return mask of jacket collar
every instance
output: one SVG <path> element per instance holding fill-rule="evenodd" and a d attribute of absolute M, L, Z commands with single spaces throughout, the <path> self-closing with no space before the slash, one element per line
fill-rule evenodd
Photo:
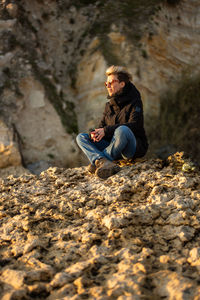
<path fill-rule="evenodd" d="M 133 90 L 136 89 L 134 85 L 130 82 L 126 84 L 122 91 L 121 91 L 113 96 L 109 96 L 108 94 L 107 98 L 110 100 L 110 104 L 115 106 L 116 105 L 120 107 L 121 107 L 125 104 L 131 101 L 133 97 Z"/>

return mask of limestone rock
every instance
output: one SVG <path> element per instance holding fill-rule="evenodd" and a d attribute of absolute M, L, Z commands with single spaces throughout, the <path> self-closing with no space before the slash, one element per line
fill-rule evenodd
<path fill-rule="evenodd" d="M 12 166 L 16 166 L 21 165 L 21 156 L 18 148 L 18 144 L 15 142 L 14 137 L 14 133 L 13 129 L 9 129 L 5 123 L 1 120 L 0 121 L 0 168 L 3 168 Z"/>
<path fill-rule="evenodd" d="M 133 164 L 123 165 L 120 172 L 104 181 L 86 172 L 86 167 L 70 169 L 50 168 L 39 175 L 24 175 L 20 177 L 11 176 L 0 180 L 0 244 L 1 248 L 0 257 L 1 274 L 0 295 L 1 299 L 28 299 L 32 297 L 38 297 L 42 299 L 77 299 L 88 298 L 101 300 L 108 299 L 125 299 L 162 298 L 197 299 L 200 291 L 199 281 L 200 263 L 199 238 L 200 202 L 200 194 L 199 190 L 200 176 L 199 172 L 187 173 L 183 172 L 181 168 L 174 169 L 173 165 L 161 167 L 159 160 L 142 160 Z M 184 176 L 186 182 L 195 181 L 196 185 L 188 185 L 180 189 L 179 184 Z"/>
<path fill-rule="evenodd" d="M 10 269 L 6 269 L 6 270 L 2 272 L 1 280 L 6 283 L 9 284 L 10 284 L 16 289 L 17 289 L 23 286 L 24 282 L 24 277 L 25 279 L 26 272 L 22 271 L 14 270 Z"/>
<path fill-rule="evenodd" d="M 161 297 L 165 297 L 168 299 L 173 298 L 184 299 L 185 297 L 188 299 L 195 299 L 195 296 L 199 295 L 198 294 L 198 290 L 191 280 L 188 279 L 181 276 L 178 276 L 175 272 L 167 271 L 161 271 L 157 273 L 155 273 L 153 278 L 153 282 L 156 286 L 156 291 Z"/>
<path fill-rule="evenodd" d="M 0 169 L 0 178 L 5 178 L 9 176 L 11 176 L 18 177 L 23 175 L 24 174 L 30 174 L 30 171 L 22 166 L 20 165 L 18 166 L 12 166 Z"/>
<path fill-rule="evenodd" d="M 16 3 L 9 3 L 6 7 L 6 8 L 8 12 L 11 17 L 16 18 L 18 13 L 18 7 Z"/>

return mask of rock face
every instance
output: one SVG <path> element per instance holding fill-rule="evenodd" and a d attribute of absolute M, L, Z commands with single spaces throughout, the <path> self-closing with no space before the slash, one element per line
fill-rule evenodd
<path fill-rule="evenodd" d="M 70 29 L 65 33 L 66 23 L 66 14 L 62 15 L 58 6 L 51 1 L 47 3 L 38 3 L 38 1 L 15 3 L 9 3 L 4 1 L 1 5 L 0 10 L 1 15 L 0 26 L 1 45 L 0 46 L 0 75 L 1 113 L 8 124 L 14 124 L 19 136 L 21 140 L 21 152 L 25 165 L 45 161 L 51 165 L 64 166 L 73 166 L 77 158 L 77 147 L 74 141 L 73 133 L 77 132 L 76 117 L 74 110 L 74 105 L 68 96 L 70 93 L 70 81 L 69 76 L 63 76 L 63 69 L 62 64 L 66 64 L 66 59 L 71 60 L 69 55 L 65 58 L 66 41 L 68 37 Z M 54 13 L 55 11 L 58 15 L 58 19 Z"/>
<path fill-rule="evenodd" d="M 128 67 L 133 76 L 133 81 L 142 94 L 146 118 L 148 131 L 151 132 L 151 126 L 154 117 L 159 114 L 161 96 L 168 90 L 176 90 L 178 83 L 182 80 L 183 74 L 186 78 L 199 74 L 200 66 L 198 54 L 200 50 L 199 19 L 200 13 L 198 0 L 166 1 L 153 0 L 129 1 L 115 1 L 110 9 L 110 1 L 86 1 L 78 0 L 73 3 L 69 0 L 59 1 L 44 0 L 20 1 L 0 1 L 0 98 L 1 114 L 7 125 L 14 124 L 21 141 L 20 151 L 25 165 L 44 162 L 48 165 L 57 166 L 75 166 L 80 165 L 80 154 L 75 142 L 75 136 L 78 131 L 85 131 L 97 124 L 102 112 L 106 99 L 106 91 L 104 87 L 105 71 L 110 64 L 122 64 Z"/>
<path fill-rule="evenodd" d="M 85 167 L 69 169 L 50 168 L 38 176 L 32 175 L 25 175 L 18 178 L 11 176 L 0 182 L 0 214 L 1 218 L 0 237 L 1 250 L 0 255 L 0 295 L 1 299 L 107 299 L 199 299 L 200 291 L 199 279 L 200 271 L 199 225 L 200 217 L 200 174 L 198 170 L 187 169 L 183 168 L 185 162 L 181 153 L 177 153 L 164 164 L 159 160 L 145 160 L 136 162 L 132 165 L 124 165 L 119 173 L 104 181 L 88 174 Z"/>
<path fill-rule="evenodd" d="M 176 91 L 178 85 L 181 80 L 192 77 L 200 73 L 200 63 L 198 55 L 200 48 L 200 26 L 199 22 L 200 14 L 199 0 L 193 1 L 180 1 L 178 5 L 160 4 L 150 20 L 143 21 L 142 25 L 138 22 L 138 28 L 134 27 L 134 23 L 129 23 L 129 30 L 138 31 L 139 37 L 139 42 L 129 38 L 128 31 L 124 33 L 119 24 L 112 23 L 107 34 L 106 45 L 102 46 L 101 37 L 95 37 L 85 53 L 78 67 L 78 76 L 76 88 L 78 92 L 78 100 L 80 100 L 80 113 L 81 117 L 80 124 L 86 129 L 93 127 L 100 110 L 102 111 L 106 100 L 103 85 L 105 70 L 109 63 L 116 63 L 128 66 L 133 78 L 134 83 L 141 93 L 143 98 L 145 114 L 150 117 L 151 122 L 153 117 L 158 115 L 160 110 L 160 102 L 163 95 L 167 92 Z M 118 23 L 123 22 L 121 19 Z M 150 123 L 147 128 L 151 127 Z M 142 31 L 139 29 L 142 26 Z"/>
<path fill-rule="evenodd" d="M 14 137 L 15 135 L 13 128 L 11 128 L 9 129 L 4 122 L 0 120 L 0 168 L 3 168 L 11 166 L 17 166 L 21 164 L 21 156 L 18 148 L 18 144 Z"/>
<path fill-rule="evenodd" d="M 20 142 L 18 140 L 18 136 L 16 131 L 14 127 L 8 127 L 3 120 L 0 119 L 0 178 L 4 178 L 10 175 L 19 176 L 25 174 L 29 174 L 30 172 L 22 166 L 22 160 L 20 151 L 19 146 Z"/>

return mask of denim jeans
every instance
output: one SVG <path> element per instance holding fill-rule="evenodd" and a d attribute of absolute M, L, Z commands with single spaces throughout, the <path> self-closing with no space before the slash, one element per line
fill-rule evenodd
<path fill-rule="evenodd" d="M 110 161 L 120 159 L 128 159 L 133 157 L 135 153 L 136 149 L 136 139 L 132 131 L 125 125 L 120 125 L 115 131 L 111 141 L 109 142 L 104 139 L 98 142 L 95 142 L 90 139 L 89 134 L 83 133 L 78 134 L 76 139 L 77 143 L 82 150 L 88 158 L 91 164 L 94 164 L 96 160 L 102 158 L 106 158 Z"/>

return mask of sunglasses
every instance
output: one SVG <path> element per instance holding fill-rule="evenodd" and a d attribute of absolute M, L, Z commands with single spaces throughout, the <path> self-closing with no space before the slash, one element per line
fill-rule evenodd
<path fill-rule="evenodd" d="M 105 86 L 108 87 L 108 86 L 113 84 L 115 82 L 119 82 L 119 80 L 114 79 L 114 80 L 106 82 L 105 81 Z"/>

